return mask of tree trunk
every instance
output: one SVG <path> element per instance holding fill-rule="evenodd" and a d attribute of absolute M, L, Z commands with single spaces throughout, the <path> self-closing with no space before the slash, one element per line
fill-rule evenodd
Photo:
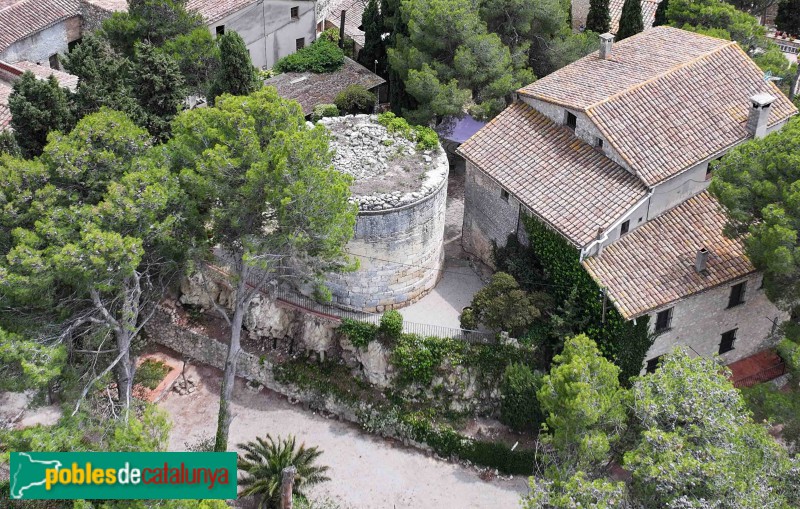
<path fill-rule="evenodd" d="M 237 297 L 236 306 L 231 324 L 230 344 L 227 355 L 220 394 L 220 402 L 218 418 L 218 426 L 215 441 L 214 452 L 227 452 L 229 430 L 232 419 L 230 404 L 235 383 L 236 368 L 241 349 L 240 343 L 242 327 L 246 304 Z"/>
<path fill-rule="evenodd" d="M 115 368 L 119 403 L 124 407 L 126 419 L 132 400 L 132 392 L 134 373 L 133 359 L 130 353 L 130 348 L 131 340 L 128 331 L 116 331 L 117 348 L 119 352 L 124 353 L 119 362 Z"/>
<path fill-rule="evenodd" d="M 282 470 L 281 491 L 281 496 L 280 509 L 292 509 L 293 505 L 293 500 L 292 495 L 294 482 L 297 471 L 296 467 L 290 466 Z"/>

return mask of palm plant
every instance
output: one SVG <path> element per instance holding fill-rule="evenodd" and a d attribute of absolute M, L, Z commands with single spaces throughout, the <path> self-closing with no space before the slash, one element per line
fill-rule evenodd
<path fill-rule="evenodd" d="M 258 509 L 277 509 L 280 504 L 280 491 L 282 472 L 287 467 L 294 466 L 297 471 L 293 486 L 293 494 L 304 496 L 303 489 L 330 479 L 323 474 L 328 470 L 328 466 L 316 466 L 315 462 L 323 452 L 316 447 L 306 448 L 304 443 L 297 448 L 295 436 L 291 435 L 284 439 L 274 439 L 268 434 L 265 439 L 260 438 L 237 446 L 244 451 L 244 455 L 239 457 L 237 467 L 246 475 L 238 482 L 243 489 L 241 496 L 253 495 L 259 499 Z"/>

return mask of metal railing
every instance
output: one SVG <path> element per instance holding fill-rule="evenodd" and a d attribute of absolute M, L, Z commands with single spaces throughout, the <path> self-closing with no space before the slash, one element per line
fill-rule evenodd
<path fill-rule="evenodd" d="M 734 387 L 737 388 L 750 387 L 754 385 L 772 380 L 781 376 L 786 373 L 786 365 L 784 361 L 775 365 L 747 377 L 734 381 Z"/>

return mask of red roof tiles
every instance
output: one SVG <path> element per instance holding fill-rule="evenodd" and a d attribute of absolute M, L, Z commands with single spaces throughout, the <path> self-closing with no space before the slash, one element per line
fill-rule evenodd
<path fill-rule="evenodd" d="M 717 201 L 707 192 L 703 192 L 634 230 L 605 248 L 600 255 L 585 259 L 583 265 L 596 281 L 607 289 L 609 297 L 626 320 L 637 317 L 677 300 L 752 273 L 755 269 L 745 254 L 742 241 L 727 238 L 723 233 L 727 218 Z M 706 271 L 698 274 L 694 265 L 697 251 L 705 247 L 709 252 Z"/>
<path fill-rule="evenodd" d="M 576 246 L 583 247 L 595 238 L 598 226 L 605 229 L 646 195 L 647 189 L 639 180 L 598 151 L 575 137 L 572 131 L 555 123 L 523 102 L 518 102 L 509 107 L 458 148 L 458 152 L 495 180 L 541 218 L 553 226 Z"/>

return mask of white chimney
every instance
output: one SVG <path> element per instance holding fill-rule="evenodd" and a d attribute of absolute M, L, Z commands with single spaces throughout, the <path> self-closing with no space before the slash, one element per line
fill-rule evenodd
<path fill-rule="evenodd" d="M 695 268 L 698 273 L 701 273 L 707 269 L 707 262 L 709 254 L 708 250 L 706 248 L 702 248 L 697 251 L 695 263 Z"/>
<path fill-rule="evenodd" d="M 601 59 L 607 59 L 610 57 L 611 53 L 614 36 L 610 33 L 605 33 L 600 35 L 600 46 L 599 55 Z"/>
<path fill-rule="evenodd" d="M 766 135 L 766 131 L 770 110 L 770 106 L 777 98 L 767 93 L 760 93 L 750 98 L 752 105 L 749 114 L 746 127 L 748 132 L 756 138 L 762 138 Z"/>

